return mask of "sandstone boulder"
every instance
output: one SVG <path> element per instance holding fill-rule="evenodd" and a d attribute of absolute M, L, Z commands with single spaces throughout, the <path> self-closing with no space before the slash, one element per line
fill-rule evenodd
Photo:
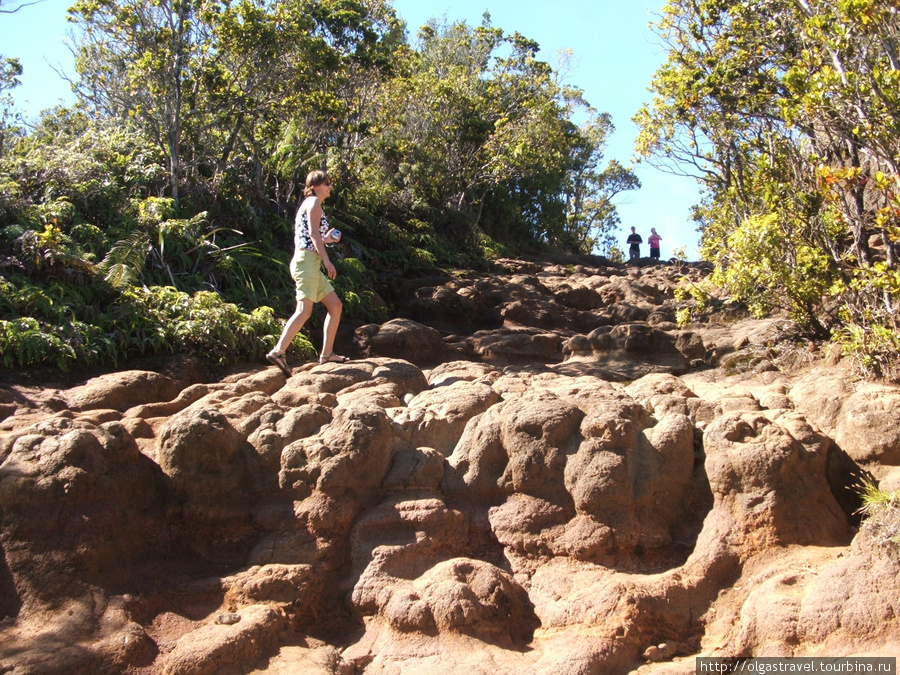
<path fill-rule="evenodd" d="M 451 493 L 461 490 L 494 498 L 517 491 L 533 494 L 554 494 L 564 490 L 563 477 L 566 455 L 572 451 L 573 435 L 583 415 L 578 408 L 552 395 L 538 393 L 533 396 L 504 402 L 490 408 L 482 415 L 476 416 L 466 428 L 455 450 L 449 459 L 449 464 L 453 471 L 445 480 L 444 489 Z"/>
<path fill-rule="evenodd" d="M 852 395 L 852 387 L 843 369 L 814 368 L 797 379 L 787 394 L 793 403 L 795 409 L 824 432 L 833 435 L 839 413 L 845 399 Z"/>
<path fill-rule="evenodd" d="M 450 455 L 468 420 L 482 413 L 501 400 L 496 391 L 486 383 L 459 381 L 446 386 L 434 387 L 421 392 L 411 399 L 406 406 L 394 408 L 388 412 L 397 427 L 398 434 L 413 446 L 429 445 L 445 455 Z"/>
<path fill-rule="evenodd" d="M 558 334 L 540 330 L 539 328 L 512 327 L 488 331 L 479 331 L 465 339 L 466 351 L 471 353 L 477 359 L 494 364 L 503 365 L 514 363 L 552 363 L 560 360 L 563 340 Z"/>
<path fill-rule="evenodd" d="M 192 407 L 173 416 L 161 431 L 158 450 L 159 466 L 170 478 L 177 493 L 214 517 L 219 512 L 245 509 L 249 474 L 247 460 L 245 439 L 222 412 L 210 408 Z M 222 501 L 221 494 L 230 494 L 232 499 Z"/>
<path fill-rule="evenodd" d="M 900 407 L 900 388 L 874 384 L 868 384 L 861 387 L 853 394 L 844 400 L 834 424 L 836 431 L 834 439 L 839 446 L 855 461 L 862 464 L 900 465 L 900 421 L 897 416 L 897 412 Z"/>
<path fill-rule="evenodd" d="M 284 615 L 276 609 L 263 605 L 252 605 L 244 608 L 238 613 L 239 621 L 225 624 L 210 623 L 184 636 L 166 660 L 161 675 L 212 675 L 227 665 L 239 665 L 256 656 L 265 646 L 274 644 L 280 631 L 286 623 Z"/>
<path fill-rule="evenodd" d="M 152 510 L 163 496 L 158 468 L 141 456 L 133 439 L 118 421 L 98 427 L 58 418 L 18 437 L 0 468 L 0 540 L 18 600 L 3 605 L 31 608 L 82 594 L 85 583 L 104 584 L 127 578 L 141 555 L 154 548 L 165 535 Z"/>
<path fill-rule="evenodd" d="M 577 336 L 570 339 L 562 349 L 567 359 L 588 360 L 596 363 L 622 379 L 637 379 L 647 374 L 660 372 L 680 374 L 687 370 L 688 360 L 677 347 L 675 338 L 664 332 L 642 323 L 629 323 L 621 325 L 601 327 L 584 336 Z"/>
<path fill-rule="evenodd" d="M 162 372 L 143 370 L 128 370 L 96 376 L 83 384 L 67 390 L 63 396 L 68 408 L 75 411 L 98 409 L 112 409 L 122 412 L 137 405 L 170 400 L 176 397 L 183 389 L 203 379 L 206 371 L 193 359 L 181 358 L 172 363 Z"/>
<path fill-rule="evenodd" d="M 315 436 L 297 441 L 286 447 L 282 453 L 278 484 L 284 489 L 289 489 L 299 496 L 306 496 L 314 489 L 334 497 L 346 495 L 364 499 L 381 484 L 390 466 L 393 447 L 393 432 L 389 419 L 382 408 L 369 406 L 363 407 L 336 408 L 332 423 Z"/>
<path fill-rule="evenodd" d="M 393 319 L 380 326 L 372 324 L 357 329 L 355 337 L 356 346 L 366 357 L 384 357 L 404 359 L 420 365 L 428 365 L 442 362 L 448 353 L 448 349 L 439 332 L 435 329 L 408 319 Z"/>
<path fill-rule="evenodd" d="M 835 545 L 846 541 L 847 520 L 829 489 L 826 474 L 828 439 L 817 432 L 797 413 L 777 411 L 768 416 L 764 413 L 736 413 L 724 415 L 709 426 L 704 433 L 704 446 L 706 450 L 706 470 L 716 502 L 713 514 L 726 514 L 732 523 L 730 537 L 733 544 L 747 553 L 769 546 L 794 544 L 811 545 Z"/>
<path fill-rule="evenodd" d="M 313 591 L 316 587 L 315 578 L 315 569 L 310 565 L 296 565 L 270 564 L 272 565 L 253 566 L 235 576 L 222 580 L 227 588 L 226 600 L 239 606 L 251 605 L 257 603 L 310 604 L 313 599 Z"/>
<path fill-rule="evenodd" d="M 351 535 L 352 559 L 358 578 L 352 592 L 352 604 L 363 615 L 386 614 L 398 629 L 428 631 L 434 622 L 434 616 L 422 605 L 414 606 L 421 598 L 414 595 L 408 580 L 417 578 L 440 561 L 453 556 L 465 546 L 469 523 L 463 514 L 446 506 L 442 500 L 428 497 L 410 498 L 403 494 L 387 500 L 361 518 L 356 524 Z M 401 605 L 406 608 L 404 618 L 398 613 Z"/>

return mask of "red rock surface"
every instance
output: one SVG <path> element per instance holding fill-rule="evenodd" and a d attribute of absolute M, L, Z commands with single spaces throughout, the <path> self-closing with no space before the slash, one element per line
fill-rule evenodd
<path fill-rule="evenodd" d="M 69 383 L 5 382 L 0 445 L 0 673 L 41 674 L 438 673 L 533 673 L 694 672 L 694 656 L 896 655 L 900 646 L 900 528 L 896 514 L 859 522 L 853 482 L 867 475 L 888 491 L 898 489 L 900 388 L 855 380 L 844 364 L 796 344 L 788 321 L 716 316 L 681 330 L 674 325 L 673 289 L 681 275 L 701 275 L 697 267 L 661 265 L 630 270 L 506 261 L 507 270 L 484 276 L 419 281 L 394 322 L 360 328 L 343 345 L 353 362 L 295 368 L 291 379 L 267 365 L 246 366 L 212 382 L 194 364 L 127 370 Z"/>

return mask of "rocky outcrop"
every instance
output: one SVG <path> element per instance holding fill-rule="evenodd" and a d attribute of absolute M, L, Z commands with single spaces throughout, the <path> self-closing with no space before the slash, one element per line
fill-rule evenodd
<path fill-rule="evenodd" d="M 408 307 L 417 317 L 358 330 L 359 358 L 345 364 L 306 365 L 287 379 L 274 367 L 240 369 L 214 383 L 188 379 L 172 390 L 169 375 L 137 370 L 104 376 L 40 397 L 17 391 L 11 398 L 35 401 L 3 420 L 0 461 L 0 672 L 27 673 L 397 673 L 597 673 L 660 669 L 694 671 L 694 656 L 896 654 L 900 518 L 889 508 L 859 525 L 851 482 L 864 475 L 889 485 L 897 463 L 896 419 L 900 388 L 852 380 L 838 363 L 826 369 L 806 354 L 780 361 L 776 322 L 732 322 L 730 343 L 719 324 L 680 331 L 668 325 L 671 268 L 634 271 L 534 269 L 524 264 L 494 277 L 423 283 Z M 710 367 L 727 355 L 747 356 L 744 367 Z M 451 317 L 466 317 L 466 331 L 447 332 Z M 475 323 L 478 315 L 497 322 L 494 329 Z"/>
<path fill-rule="evenodd" d="M 643 270 L 608 267 L 591 268 L 580 264 L 551 265 L 501 259 L 496 272 L 476 277 L 438 278 L 417 282 L 409 298 L 397 309 L 403 317 L 383 324 L 359 327 L 354 337 L 354 347 L 361 355 L 403 358 L 426 368 L 457 357 L 500 365 L 555 364 L 572 361 L 590 363 L 609 380 L 632 380 L 652 372 L 685 373 L 692 362 L 699 363 L 719 357 L 728 350 L 714 344 L 706 345 L 696 332 L 677 328 L 675 321 L 676 307 L 673 290 L 682 277 L 696 281 L 703 273 L 702 268 L 687 266 L 655 266 Z"/>

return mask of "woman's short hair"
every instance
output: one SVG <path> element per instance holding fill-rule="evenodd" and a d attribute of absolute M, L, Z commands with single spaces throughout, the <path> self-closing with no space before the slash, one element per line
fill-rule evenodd
<path fill-rule="evenodd" d="M 327 173 L 322 170 L 313 170 L 307 174 L 304 192 L 304 197 L 312 196 L 314 193 L 314 188 L 323 184 L 330 184 L 330 179 Z"/>

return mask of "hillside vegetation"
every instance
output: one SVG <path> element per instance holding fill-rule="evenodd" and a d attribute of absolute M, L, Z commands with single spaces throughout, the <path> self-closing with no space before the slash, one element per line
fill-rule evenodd
<path fill-rule="evenodd" d="M 116 365 L 138 356 L 191 352 L 219 364 L 260 357 L 270 347 L 294 299 L 286 267 L 292 251 L 292 217 L 308 170 L 325 167 L 336 182 L 328 217 L 343 230 L 337 287 L 348 321 L 383 321 L 389 315 L 397 279 L 442 268 L 486 268 L 494 258 L 539 250 L 618 256 L 612 237 L 619 223 L 612 198 L 641 185 L 630 169 L 602 157 L 613 123 L 537 55 L 539 45 L 518 33 L 509 35 L 485 18 L 480 26 L 432 21 L 409 42 L 404 24 L 386 0 L 257 1 L 79 0 L 69 14 L 80 29 L 74 107 L 46 111 L 34 127 L 23 124 L 15 109 L 15 87 L 22 68 L 12 53 L 0 60 L 0 348 L 6 367 Z M 897 67 L 897 1 L 672 1 L 654 27 L 671 48 L 652 85 L 653 100 L 635 116 L 642 129 L 636 151 L 648 161 L 699 177 L 705 198 L 695 211 L 705 256 L 717 265 L 711 281 L 758 314 L 786 309 L 815 337 L 840 341 L 870 375 L 896 377 L 898 276 L 900 74 Z M 686 286 L 683 321 L 701 313 L 709 288 Z M 300 352 L 313 350 L 302 334 L 294 344 Z"/>
<path fill-rule="evenodd" d="M 900 93 L 898 0 L 767 0 L 760 2 L 671 0 L 657 28 L 669 47 L 668 61 L 656 74 L 652 87 L 655 97 L 635 116 L 642 128 L 637 144 L 637 152 L 670 169 L 695 174 L 705 188 L 705 198 L 694 214 L 703 227 L 702 252 L 717 268 L 711 282 L 725 287 L 735 300 L 745 301 L 758 316 L 779 308 L 787 311 L 813 334 L 839 341 L 866 373 L 897 378 L 898 337 L 897 303 L 900 298 L 897 240 L 900 235 Z M 702 289 L 691 289 L 702 299 Z"/>

